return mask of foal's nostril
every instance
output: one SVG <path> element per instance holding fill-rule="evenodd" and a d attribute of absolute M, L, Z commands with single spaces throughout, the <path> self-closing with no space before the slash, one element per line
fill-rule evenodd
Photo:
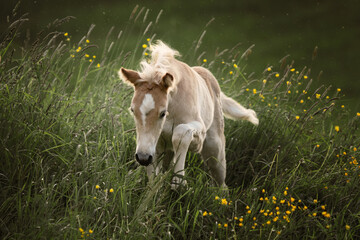
<path fill-rule="evenodd" d="M 136 159 L 139 163 L 140 165 L 147 166 L 151 164 L 153 159 L 152 155 L 141 153 L 136 153 L 135 155 Z"/>

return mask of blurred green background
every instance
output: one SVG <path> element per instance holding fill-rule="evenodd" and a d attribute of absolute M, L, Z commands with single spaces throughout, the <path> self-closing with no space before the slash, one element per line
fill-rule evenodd
<path fill-rule="evenodd" d="M 29 13 L 28 17 L 30 21 L 23 26 L 29 30 L 27 36 L 33 40 L 37 32 L 45 28 L 47 24 L 58 18 L 72 16 L 77 17 L 57 29 L 69 33 L 73 39 L 80 40 L 87 32 L 91 24 L 97 25 L 91 35 L 91 41 L 102 47 L 108 30 L 113 26 L 116 34 L 122 29 L 126 28 L 131 13 L 135 6 L 139 5 L 138 11 L 143 7 L 149 10 L 148 19 L 154 21 L 162 9 L 163 11 L 159 21 L 153 29 L 157 36 L 185 55 L 204 31 L 205 27 L 210 20 L 215 19 L 206 27 L 206 31 L 200 51 L 206 51 L 204 58 L 213 59 L 216 49 L 231 48 L 240 42 L 240 49 L 245 50 L 255 43 L 251 56 L 247 60 L 246 73 L 256 72 L 259 76 L 268 65 L 279 66 L 279 60 L 285 56 L 290 55 L 288 63 L 295 61 L 294 67 L 300 69 L 305 65 L 312 69 L 311 76 L 314 80 L 316 85 L 331 85 L 335 88 L 340 88 L 345 95 L 343 99 L 345 106 L 350 108 L 354 111 L 360 111 L 360 79 L 358 71 L 360 64 L 360 1 L 355 0 L 339 1 L 316 1 L 312 0 L 294 1 L 279 0 L 275 1 L 259 1 L 255 0 L 231 1 L 227 0 L 173 1 L 159 0 L 155 1 L 103 0 L 72 1 L 68 0 L 25 0 L 20 3 L 19 13 Z M 0 25 L 1 31 L 8 26 L 6 18 L 18 1 L 8 0 L 1 0 L 0 6 L 1 21 Z M 319 48 L 314 56 L 314 47 Z M 136 25 L 133 33 L 140 27 Z M 321 78 L 317 77 L 322 70 Z"/>

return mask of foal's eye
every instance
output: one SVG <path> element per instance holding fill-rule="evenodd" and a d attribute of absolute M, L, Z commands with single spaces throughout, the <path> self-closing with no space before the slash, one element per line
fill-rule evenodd
<path fill-rule="evenodd" d="M 166 116 L 166 112 L 168 111 L 165 110 L 161 112 L 159 116 L 160 119 L 161 117 L 161 119 L 165 117 Z"/>

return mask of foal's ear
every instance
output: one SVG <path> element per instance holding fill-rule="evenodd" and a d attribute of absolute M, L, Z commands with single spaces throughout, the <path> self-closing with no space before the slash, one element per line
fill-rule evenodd
<path fill-rule="evenodd" d="M 133 86 L 135 85 L 136 81 L 140 79 L 140 75 L 135 71 L 126 69 L 122 67 L 118 72 L 119 76 L 125 83 L 130 84 Z"/>
<path fill-rule="evenodd" d="M 162 82 L 161 83 L 164 87 L 167 90 L 172 87 L 174 78 L 173 77 L 170 73 L 166 73 L 162 78 Z"/>

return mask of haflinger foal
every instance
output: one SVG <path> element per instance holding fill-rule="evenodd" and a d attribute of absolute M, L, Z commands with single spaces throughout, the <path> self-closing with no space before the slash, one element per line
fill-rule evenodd
<path fill-rule="evenodd" d="M 122 68 L 118 71 L 120 78 L 135 89 L 130 108 L 133 114 L 136 126 L 137 142 L 135 157 L 139 164 L 145 166 L 149 179 L 158 174 L 163 164 L 173 162 L 174 175 L 171 187 L 175 188 L 180 184 L 187 184 L 183 179 L 186 155 L 188 151 L 201 153 L 204 160 L 218 186 L 225 187 L 226 167 L 224 125 L 224 116 L 236 120 L 246 120 L 258 126 L 259 121 L 254 110 L 246 109 L 234 100 L 222 93 L 217 81 L 210 71 L 200 66 L 191 67 L 175 58 L 179 53 L 168 46 L 161 41 L 157 41 L 155 45 L 151 45 L 151 62 L 144 60 L 140 63 L 141 67 L 139 72 Z M 163 156 L 162 161 L 158 161 L 161 154 Z"/>

